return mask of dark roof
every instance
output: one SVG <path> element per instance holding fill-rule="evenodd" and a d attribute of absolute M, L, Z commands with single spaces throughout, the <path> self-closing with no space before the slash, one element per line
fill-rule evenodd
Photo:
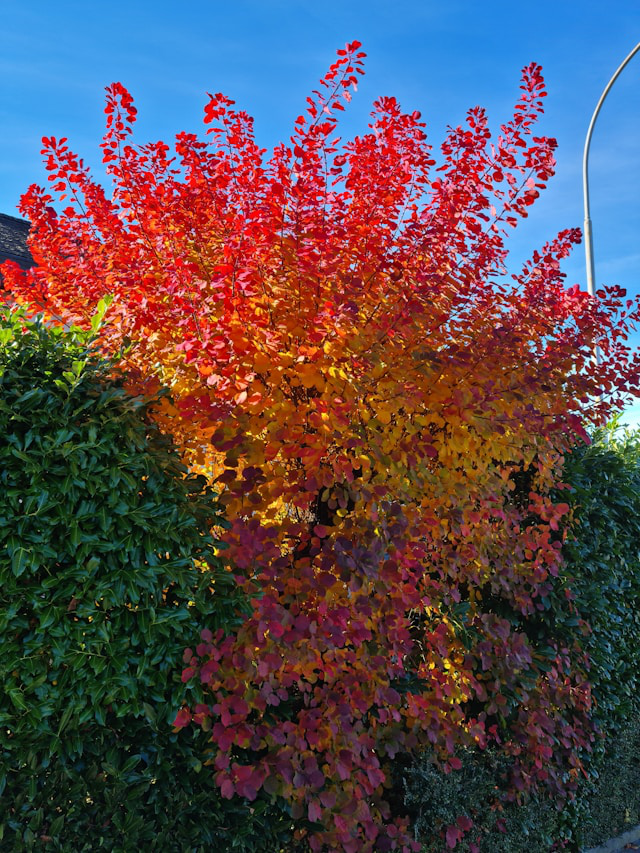
<path fill-rule="evenodd" d="M 24 269 L 28 269 L 35 264 L 27 246 L 27 238 L 30 226 L 30 222 L 14 217 L 0 213 L 0 263 L 9 260 L 15 261 Z"/>

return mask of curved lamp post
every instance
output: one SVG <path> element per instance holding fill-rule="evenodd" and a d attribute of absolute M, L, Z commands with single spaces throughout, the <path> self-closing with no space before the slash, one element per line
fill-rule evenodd
<path fill-rule="evenodd" d="M 602 94 L 591 119 L 586 138 L 583 159 L 583 174 L 584 208 L 585 216 L 584 225 L 587 283 L 587 288 L 590 295 L 595 296 L 595 274 L 592 229 L 592 225 L 590 217 L 588 176 L 588 161 L 591 138 L 599 112 L 611 88 L 622 71 L 633 57 L 640 49 L 639 42 L 620 65 L 610 80 Z"/>

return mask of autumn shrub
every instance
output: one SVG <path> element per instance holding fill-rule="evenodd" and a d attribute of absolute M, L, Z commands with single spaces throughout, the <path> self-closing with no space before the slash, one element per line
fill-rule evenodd
<path fill-rule="evenodd" d="M 561 263 L 581 236 L 577 229 L 564 230 L 508 276 L 507 235 L 527 213 L 553 173 L 555 140 L 535 133 L 546 93 L 540 67 L 526 66 L 514 112 L 493 137 L 484 110 L 470 109 L 464 124 L 449 129 L 437 164 L 418 111 L 404 112 L 392 96 L 377 99 L 366 131 L 347 142 L 338 139 L 338 118 L 363 71 L 364 55 L 355 41 L 341 50 L 285 141 L 267 157 L 256 141 L 251 118 L 222 93 L 209 96 L 205 106 L 205 134 L 179 133 L 173 151 L 163 142 L 137 145 L 132 138 L 137 109 L 121 83 L 108 87 L 103 160 L 113 185 L 109 192 L 95 182 L 65 139 L 45 138 L 43 151 L 52 189 L 29 188 L 20 207 L 33 224 L 30 246 L 38 267 L 27 274 L 5 263 L 5 283 L 16 299 L 35 299 L 46 314 L 86 326 L 100 298 L 113 297 L 99 344 L 145 382 L 169 385 L 175 403 L 156 408 L 154 419 L 170 423 L 186 460 L 216 483 L 229 527 L 222 534 L 228 568 L 252 605 L 249 616 L 236 627 L 221 626 L 188 647 L 183 678 L 204 687 L 207 703 L 184 702 L 175 728 L 203 727 L 209 731 L 213 775 L 224 799 L 283 798 L 297 823 L 295 843 L 314 850 L 368 851 L 416 848 L 406 818 L 393 812 L 386 794 L 396 757 L 428 748 L 441 768 L 455 771 L 464 750 L 493 748 L 508 762 L 510 797 L 546 788 L 560 803 L 574 791 L 595 736 L 585 650 L 552 635 L 542 619 L 561 590 L 561 525 L 571 506 L 554 495 L 564 455 L 638 387 L 638 359 L 629 352 L 625 336 L 639 309 L 619 287 L 603 288 L 596 297 L 564 284 Z M 472 829 L 462 814 L 447 829 L 450 845 L 460 844 Z"/>
<path fill-rule="evenodd" d="M 277 810 L 265 817 L 265 804 L 256 803 L 253 812 L 221 800 L 210 773 L 205 769 L 207 735 L 192 731 L 172 732 L 170 724 L 184 700 L 198 695 L 178 677 L 184 647 L 195 640 L 202 624 L 232 629 L 243 603 L 215 553 L 216 541 L 209 530 L 225 525 L 214 495 L 201 478 L 187 474 L 172 443 L 151 421 L 148 413 L 159 400 L 130 396 L 112 367 L 91 352 L 88 334 L 46 326 L 18 311 L 0 313 L 0 683 L 0 850 L 188 850 L 235 849 L 273 853 L 288 833 L 285 823 L 277 835 Z"/>

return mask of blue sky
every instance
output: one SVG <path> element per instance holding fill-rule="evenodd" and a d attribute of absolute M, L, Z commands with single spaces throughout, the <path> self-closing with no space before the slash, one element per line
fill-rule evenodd
<path fill-rule="evenodd" d="M 365 77 L 342 126 L 345 138 L 364 130 L 372 101 L 379 95 L 395 95 L 407 110 L 419 109 L 426 121 L 431 143 L 438 147 L 447 125 L 461 123 L 469 106 L 486 106 L 494 128 L 507 119 L 518 92 L 520 69 L 532 60 L 543 65 L 549 93 L 542 131 L 559 139 L 557 175 L 511 242 L 514 267 L 561 228 L 583 225 L 581 157 L 587 126 L 601 92 L 618 65 L 640 39 L 640 4 L 637 0 L 505 2 L 408 0 L 352 2 L 293 0 L 238 0 L 233 4 L 136 0 L 103 3 L 31 0 L 24 4 L 3 4 L 0 61 L 0 212 L 17 215 L 19 196 L 31 182 L 46 182 L 39 152 L 41 136 L 68 136 L 72 148 L 99 172 L 99 145 L 103 129 L 103 88 L 117 79 L 131 90 L 139 110 L 138 140 L 171 139 L 179 130 L 199 130 L 206 92 L 223 91 L 256 118 L 257 139 L 267 149 L 289 134 L 307 96 L 344 42 L 359 39 L 368 55 Z M 590 172 L 597 283 L 620 284 L 633 294 L 640 294 L 640 53 L 618 79 L 601 113 L 592 143 Z M 565 266 L 568 284 L 585 284 L 584 257 L 580 246 Z M 640 424 L 640 403 L 630 409 L 627 421 Z"/>

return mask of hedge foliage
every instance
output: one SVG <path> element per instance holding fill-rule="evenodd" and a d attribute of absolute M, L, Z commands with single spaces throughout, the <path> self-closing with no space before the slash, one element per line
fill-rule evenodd
<path fill-rule="evenodd" d="M 564 564 L 560 577 L 545 602 L 545 609 L 520 627 L 540 643 L 550 638 L 569 647 L 582 650 L 589 658 L 588 676 L 594 699 L 593 715 L 601 732 L 591 755 L 583 756 L 591 778 L 582 781 L 576 798 L 562 810 L 539 794 L 515 804 L 506 797 L 510 767 L 492 751 L 461 752 L 462 769 L 445 776 L 426 752 L 404 772 L 405 801 L 413 816 L 415 832 L 424 844 L 424 853 L 441 853 L 445 828 L 464 814 L 474 819 L 475 829 L 457 849 L 468 851 L 475 836 L 480 850 L 493 853 L 563 849 L 577 850 L 614 836 L 624 829 L 624 812 L 638 807 L 628 780 L 637 778 L 640 767 L 621 759 L 626 751 L 635 749 L 640 708 L 638 688 L 640 676 L 640 502 L 640 434 L 618 430 L 615 420 L 608 428 L 594 432 L 591 443 L 578 446 L 565 460 L 564 477 L 567 485 L 555 497 L 571 503 L 573 520 L 563 546 Z M 519 488 L 527 488 L 526 477 Z"/>
<path fill-rule="evenodd" d="M 615 422 L 611 426 L 596 433 L 591 444 L 581 446 L 568 458 L 565 468 L 567 482 L 571 485 L 570 502 L 574 508 L 576 525 L 564 548 L 567 575 L 577 608 L 591 628 L 583 642 L 592 663 L 589 676 L 596 701 L 595 716 L 605 733 L 614 733 L 637 711 L 640 682 L 640 623 L 637 618 L 640 608 L 640 433 L 619 430 Z"/>
<path fill-rule="evenodd" d="M 222 801 L 210 773 L 202 770 L 208 735 L 194 731 L 172 732 L 171 723 L 183 701 L 198 702 L 197 688 L 181 683 L 180 672 L 184 647 L 198 643 L 200 626 L 228 627 L 236 622 L 244 604 L 217 554 L 211 530 L 224 525 L 214 496 L 202 479 L 187 473 L 171 441 L 150 422 L 149 411 L 158 400 L 130 396 L 116 372 L 92 353 L 88 333 L 47 327 L 18 310 L 0 312 L 0 682 L 0 850 L 100 850 L 277 850 L 288 835 L 287 816 L 261 799 L 249 811 L 241 800 Z"/>

